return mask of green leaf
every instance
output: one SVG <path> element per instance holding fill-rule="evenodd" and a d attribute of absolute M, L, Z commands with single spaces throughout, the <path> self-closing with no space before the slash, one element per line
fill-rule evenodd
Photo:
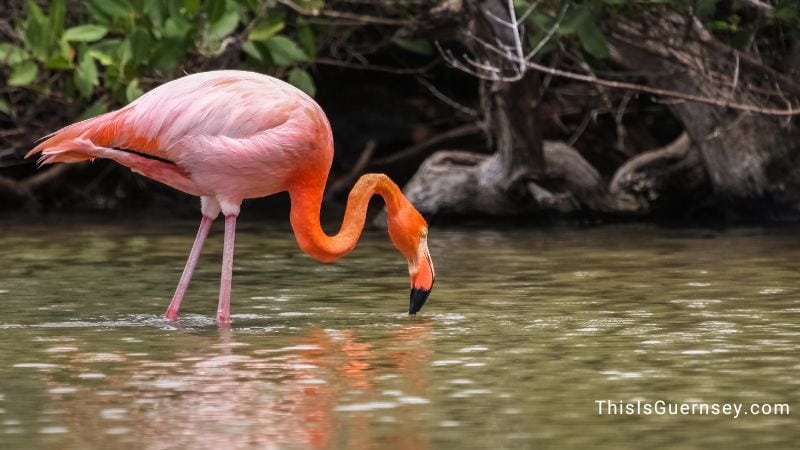
<path fill-rule="evenodd" d="M 78 120 L 83 120 L 97 116 L 108 111 L 108 106 L 101 101 L 97 101 L 91 105 L 79 116 Z"/>
<path fill-rule="evenodd" d="M 0 113 L 2 113 L 8 116 L 12 116 L 12 110 L 10 104 L 3 99 L 0 99 Z"/>
<path fill-rule="evenodd" d="M 130 39 L 128 38 L 121 42 L 121 43 L 117 48 L 117 60 L 121 69 L 132 60 L 132 51 Z"/>
<path fill-rule="evenodd" d="M 271 18 L 259 20 L 252 28 L 248 36 L 248 40 L 253 41 L 264 41 L 272 37 L 284 29 L 285 25 L 284 21 L 281 19 L 276 20 Z"/>
<path fill-rule="evenodd" d="M 315 13 L 322 9 L 325 3 L 324 0 L 297 0 L 295 3 L 304 11 L 309 11 L 307 12 Z"/>
<path fill-rule="evenodd" d="M 32 83 L 35 79 L 38 73 L 38 67 L 35 62 L 28 60 L 14 66 L 11 73 L 8 78 L 7 82 L 9 86 L 26 86 Z"/>
<path fill-rule="evenodd" d="M 209 23 L 213 23 L 219 21 L 225 13 L 226 9 L 226 0 L 208 0 L 206 3 L 206 11 Z"/>
<path fill-rule="evenodd" d="M 237 11 L 233 10 L 226 13 L 218 20 L 214 22 L 210 25 L 207 37 L 208 39 L 213 41 L 217 40 L 221 40 L 233 32 L 239 24 L 239 15 Z"/>
<path fill-rule="evenodd" d="M 30 59 L 30 55 L 26 51 L 19 47 L 6 43 L 0 43 L 0 64 L 5 64 L 11 66 L 17 65 L 23 61 Z"/>
<path fill-rule="evenodd" d="M 289 73 L 288 82 L 313 97 L 315 95 L 316 91 L 315 85 L 311 76 L 306 70 L 299 68 L 294 68 Z"/>
<path fill-rule="evenodd" d="M 147 30 L 142 27 L 136 27 L 129 37 L 131 49 L 131 58 L 134 65 L 137 66 L 146 62 L 149 56 L 151 49 L 151 37 Z"/>
<path fill-rule="evenodd" d="M 314 58 L 316 55 L 316 41 L 315 37 L 314 32 L 309 24 L 305 23 L 297 24 L 297 39 L 305 52 L 309 57 Z"/>
<path fill-rule="evenodd" d="M 112 65 L 114 61 L 112 55 L 106 52 L 100 48 L 92 48 L 88 50 L 89 55 L 100 63 L 101 65 L 106 66 Z"/>
<path fill-rule="evenodd" d="M 183 40 L 173 39 L 167 39 L 158 42 L 156 45 L 150 58 L 150 65 L 155 69 L 163 73 L 168 73 L 174 69 L 184 57 L 186 50 L 186 45 Z"/>
<path fill-rule="evenodd" d="M 64 29 L 64 24 L 66 12 L 66 5 L 65 0 L 54 0 L 51 4 L 49 10 L 50 28 L 52 35 L 56 37 L 60 36 Z"/>
<path fill-rule="evenodd" d="M 263 62 L 263 57 L 261 53 L 255 45 L 251 42 L 244 42 L 242 45 L 242 51 L 254 59 L 259 62 Z"/>
<path fill-rule="evenodd" d="M 252 12 L 256 13 L 258 10 L 261 4 L 261 0 L 241 0 L 239 1 L 245 3 L 248 9 Z"/>
<path fill-rule="evenodd" d="M 535 12 L 532 13 L 527 21 L 533 23 L 536 29 L 545 32 L 551 28 L 555 22 L 555 19 L 545 14 Z"/>
<path fill-rule="evenodd" d="M 143 2 L 142 9 L 149 18 L 152 25 L 151 31 L 152 31 L 154 35 L 159 36 L 163 30 L 163 27 L 166 9 L 163 1 L 159 0 L 142 0 Z M 195 15 L 197 12 L 191 13 L 187 12 L 190 15 Z"/>
<path fill-rule="evenodd" d="M 66 41 L 83 42 L 93 42 L 102 39 L 108 32 L 108 28 L 100 25 L 82 25 L 67 29 L 61 38 Z"/>
<path fill-rule="evenodd" d="M 59 56 L 65 60 L 72 61 L 74 56 L 74 51 L 68 42 L 62 39 L 59 39 L 58 44 L 60 52 Z"/>
<path fill-rule="evenodd" d="M 139 86 L 139 82 L 138 79 L 133 79 L 126 88 L 126 97 L 129 103 L 130 102 L 143 95 L 143 92 Z"/>
<path fill-rule="evenodd" d="M 298 61 L 306 61 L 308 58 L 301 48 L 292 40 L 284 36 L 278 35 L 264 42 L 270 53 L 270 55 L 274 63 L 279 66 L 286 66 Z"/>
<path fill-rule="evenodd" d="M 165 22 L 164 32 L 166 37 L 175 39 L 177 38 L 184 39 L 187 35 L 191 28 L 191 24 L 184 18 L 180 16 L 168 18 Z"/>
<path fill-rule="evenodd" d="M 184 0 L 183 4 L 187 14 L 194 16 L 198 13 L 200 6 L 200 0 Z"/>
<path fill-rule="evenodd" d="M 88 51 L 84 49 L 80 53 L 78 66 L 74 72 L 73 77 L 76 87 L 83 98 L 87 98 L 90 97 L 94 89 L 94 87 L 98 85 L 98 75 L 96 65 L 94 60 L 90 55 Z"/>
<path fill-rule="evenodd" d="M 577 30 L 577 35 L 583 49 L 592 56 L 599 59 L 603 59 L 609 57 L 609 51 L 607 41 L 600 30 L 593 21 L 585 21 Z"/>
<path fill-rule="evenodd" d="M 125 0 L 92 0 L 91 5 L 104 14 L 112 18 L 130 18 L 133 14 L 133 7 Z"/>
<path fill-rule="evenodd" d="M 28 2 L 28 14 L 23 37 L 27 46 L 38 60 L 46 60 L 51 45 L 50 38 L 50 22 L 41 9 L 37 4 L 30 0 Z"/>
<path fill-rule="evenodd" d="M 566 12 L 561 22 L 557 31 L 558 34 L 564 36 L 575 34 L 578 30 L 591 16 L 591 10 L 587 7 L 579 6 L 570 9 Z"/>
<path fill-rule="evenodd" d="M 103 64 L 107 63 L 107 58 L 111 58 L 113 60 L 119 53 L 119 48 L 123 41 L 120 39 L 105 39 L 91 45 L 90 50 L 89 50 L 93 57 Z M 93 53 L 97 51 L 97 54 Z"/>
<path fill-rule="evenodd" d="M 48 59 L 45 65 L 49 69 L 55 69 L 60 70 L 71 69 L 73 66 L 72 62 L 69 58 L 65 58 L 62 54 L 57 54 Z"/>
<path fill-rule="evenodd" d="M 532 49 L 539 47 L 539 46 L 544 38 L 549 40 L 538 50 L 538 55 L 544 55 L 550 53 L 558 47 L 558 40 L 551 37 L 548 39 L 548 35 L 545 31 L 540 31 L 534 34 L 528 36 L 529 44 Z"/>
<path fill-rule="evenodd" d="M 433 47 L 429 40 L 421 39 L 410 39 L 394 38 L 392 41 L 397 45 L 407 51 L 423 55 L 431 55 L 433 52 Z"/>

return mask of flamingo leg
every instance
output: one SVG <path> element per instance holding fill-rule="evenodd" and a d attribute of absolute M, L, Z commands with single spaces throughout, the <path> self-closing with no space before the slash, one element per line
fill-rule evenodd
<path fill-rule="evenodd" d="M 204 243 L 209 232 L 214 219 L 203 214 L 196 238 L 193 245 L 186 264 L 177 287 L 170 304 L 165 313 L 166 318 L 172 320 L 176 320 L 178 316 L 179 310 L 186 291 L 189 285 Z"/>
<path fill-rule="evenodd" d="M 230 323 L 230 303 L 234 249 L 234 245 L 237 217 L 235 214 L 225 215 L 225 225 L 224 246 L 220 288 L 218 309 L 216 319 L 218 323 Z"/>

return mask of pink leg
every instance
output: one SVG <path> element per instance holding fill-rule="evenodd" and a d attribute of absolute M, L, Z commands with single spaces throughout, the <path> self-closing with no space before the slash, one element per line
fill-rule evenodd
<path fill-rule="evenodd" d="M 214 219 L 203 214 L 198 232 L 189 256 L 183 272 L 171 302 L 165 313 L 166 318 L 172 320 L 177 319 L 181 303 L 190 282 L 197 263 L 205 240 L 208 234 Z"/>
<path fill-rule="evenodd" d="M 226 324 L 230 322 L 230 302 L 232 278 L 235 233 L 237 216 L 232 214 L 225 216 L 225 225 L 224 248 L 218 309 L 216 319 L 218 323 Z"/>

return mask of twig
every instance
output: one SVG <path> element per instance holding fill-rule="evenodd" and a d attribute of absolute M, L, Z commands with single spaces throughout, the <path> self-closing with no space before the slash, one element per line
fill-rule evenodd
<path fill-rule="evenodd" d="M 329 197 L 337 194 L 347 189 L 366 168 L 370 162 L 374 153 L 376 146 L 376 142 L 373 138 L 367 141 L 367 142 L 358 159 L 349 172 L 332 183 L 326 195 Z"/>
<path fill-rule="evenodd" d="M 357 14 L 353 13 L 323 9 L 324 10 L 307 10 L 290 0 L 278 0 L 278 2 L 285 5 L 301 14 L 311 16 L 320 16 L 341 19 L 345 19 L 367 24 L 371 24 L 395 26 L 407 26 L 412 24 L 413 20 L 403 19 L 396 19 Z"/>
<path fill-rule="evenodd" d="M 576 143 L 587 127 L 589 123 L 595 115 L 595 111 L 588 111 L 584 116 L 581 123 L 578 128 L 573 134 L 567 142 L 567 145 L 571 147 Z"/>
<path fill-rule="evenodd" d="M 516 16 L 516 12 L 513 4 L 513 0 L 507 0 L 508 7 L 510 19 L 513 24 L 514 32 L 513 31 L 515 48 L 518 60 L 522 60 L 524 54 L 522 46 L 522 39 L 521 37 L 522 31 L 520 28 L 520 24 L 517 20 Z"/>
<path fill-rule="evenodd" d="M 731 88 L 729 95 L 729 99 L 733 99 L 739 82 L 740 67 L 740 63 L 739 56 L 738 52 L 734 52 L 735 60 L 735 66 Z"/>
<path fill-rule="evenodd" d="M 69 171 L 78 166 L 74 164 L 59 164 L 47 170 L 38 172 L 37 174 L 21 180 L 17 180 L 6 176 L 0 176 L 0 191 L 4 191 L 16 197 L 25 199 L 29 206 L 34 206 L 38 203 L 34 194 L 35 190 L 61 177 Z"/>
<path fill-rule="evenodd" d="M 412 68 L 397 68 L 388 66 L 369 64 L 355 63 L 329 58 L 317 58 L 313 60 L 315 64 L 329 65 L 352 69 L 375 71 L 403 75 L 419 75 L 427 72 L 440 63 L 437 59 L 423 66 Z"/>
<path fill-rule="evenodd" d="M 634 83 L 613 81 L 548 67 L 534 62 L 527 62 L 529 67 L 540 72 L 574 80 L 588 82 L 615 89 L 624 89 L 686 100 L 749 112 L 777 116 L 787 116 L 800 115 L 800 109 L 789 104 L 786 109 L 764 107 L 712 98 L 703 96 L 664 89 Z"/>
<path fill-rule="evenodd" d="M 527 18 L 539 5 L 543 0 L 538 0 L 529 5 L 529 7 L 519 16 L 518 21 L 519 24 L 523 23 Z"/>
<path fill-rule="evenodd" d="M 485 80 L 511 82 L 520 80 L 528 69 L 555 76 L 591 83 L 602 86 L 617 89 L 624 89 L 712 105 L 747 112 L 776 116 L 789 116 L 800 115 L 800 108 L 794 107 L 789 101 L 786 109 L 770 107 L 763 107 L 734 101 L 730 99 L 721 99 L 648 86 L 636 83 L 615 81 L 599 78 L 593 75 L 588 75 L 545 66 L 532 60 L 535 52 L 524 58 L 519 57 L 519 48 L 515 48 L 516 54 L 504 50 L 472 34 L 467 35 L 489 52 L 495 53 L 514 65 L 515 74 L 511 76 L 502 75 L 502 70 L 487 63 L 478 61 L 468 55 L 464 55 L 464 62 L 454 57 L 451 51 L 443 49 L 437 41 L 436 45 L 444 60 L 453 67 Z M 509 15 L 513 18 L 511 22 L 498 18 L 498 23 L 508 26 L 517 23 L 512 1 L 509 0 Z M 738 84 L 738 74 L 739 56 L 737 52 L 737 67 L 733 88 Z M 555 26 L 560 24 L 563 19 L 563 11 L 559 19 L 549 33 L 555 33 Z M 706 41 L 712 39 L 698 32 L 700 39 Z M 519 38 L 521 32 L 518 27 L 514 35 Z M 515 46 L 522 42 L 515 38 Z"/>
<path fill-rule="evenodd" d="M 478 115 L 476 110 L 463 105 L 452 99 L 443 93 L 430 82 L 421 77 L 416 77 L 417 81 L 425 87 L 439 100 L 460 112 L 471 117 L 477 117 Z"/>
<path fill-rule="evenodd" d="M 374 161 L 373 164 L 381 166 L 388 165 L 407 158 L 415 156 L 433 146 L 448 140 L 477 133 L 482 132 L 481 124 L 477 123 L 468 123 L 433 136 L 425 141 L 411 146 L 394 153 L 391 155 Z"/>
<path fill-rule="evenodd" d="M 769 13 L 774 13 L 774 8 L 772 5 L 765 3 L 760 0 L 740 0 L 745 4 L 754 8 L 762 10 Z"/>
<path fill-rule="evenodd" d="M 623 118 L 628 104 L 633 95 L 631 92 L 626 92 L 621 101 L 614 117 L 617 134 L 617 150 L 626 155 L 633 156 L 626 151 L 625 144 L 626 130 L 623 123 Z"/>
<path fill-rule="evenodd" d="M 560 25 L 567 11 L 569 5 L 567 2 L 562 9 L 556 21 L 552 27 L 548 31 L 545 36 L 537 45 L 534 49 L 525 56 L 525 61 L 528 61 L 535 57 L 542 48 L 549 42 L 560 27 Z"/>

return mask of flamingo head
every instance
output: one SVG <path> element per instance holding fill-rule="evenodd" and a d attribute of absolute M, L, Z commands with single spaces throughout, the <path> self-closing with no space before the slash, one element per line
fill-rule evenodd
<path fill-rule="evenodd" d="M 411 289 L 409 309 L 409 315 L 415 315 L 423 307 L 431 291 L 435 278 L 434 266 L 429 251 L 427 241 L 428 232 L 427 223 L 418 211 L 408 204 L 408 208 L 399 214 L 388 216 L 388 228 L 391 239 L 397 249 L 407 258 L 411 284 Z"/>

